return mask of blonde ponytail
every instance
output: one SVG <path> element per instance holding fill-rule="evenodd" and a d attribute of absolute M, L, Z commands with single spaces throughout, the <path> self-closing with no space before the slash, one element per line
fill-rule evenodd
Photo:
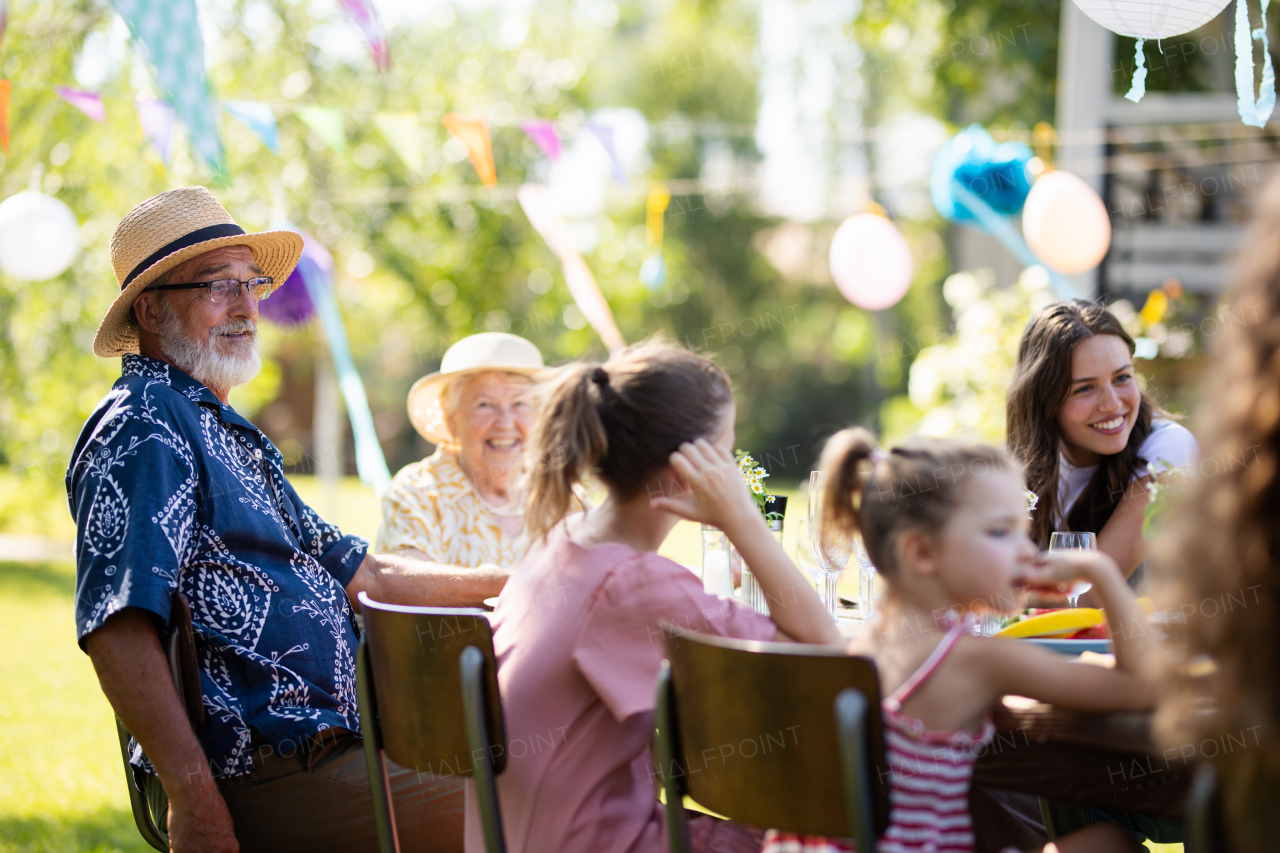
<path fill-rule="evenodd" d="M 870 459 L 876 447 L 874 438 L 868 430 L 859 427 L 842 430 L 831 437 L 825 445 L 819 464 L 823 477 L 822 513 L 820 522 L 825 537 L 833 535 L 841 539 L 851 538 L 861 532 L 860 512 L 863 483 L 862 463 Z"/>

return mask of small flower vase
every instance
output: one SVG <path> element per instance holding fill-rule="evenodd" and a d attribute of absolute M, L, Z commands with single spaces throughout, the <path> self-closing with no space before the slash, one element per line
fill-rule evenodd
<path fill-rule="evenodd" d="M 766 616 L 770 612 L 766 597 L 758 581 L 747 565 L 743 562 L 741 591 L 742 601 Z M 765 519 L 770 530 L 781 540 L 783 533 L 783 524 L 787 501 L 786 496 L 770 496 L 766 504 L 770 516 Z"/>

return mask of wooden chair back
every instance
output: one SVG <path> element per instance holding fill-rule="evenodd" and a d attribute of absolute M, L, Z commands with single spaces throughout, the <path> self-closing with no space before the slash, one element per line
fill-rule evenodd
<path fill-rule="evenodd" d="M 877 671 L 872 661 L 831 648 L 795 644 L 748 642 L 686 633 L 664 625 L 664 641 L 672 688 L 670 695 L 675 734 L 674 757 L 673 774 L 681 791 L 703 806 L 732 820 L 804 834 L 843 837 L 856 836 L 845 777 L 849 769 L 843 761 L 836 720 L 838 699 L 850 718 L 856 706 L 865 719 L 862 744 L 853 744 L 864 767 L 873 838 L 888 825 L 888 778 Z"/>

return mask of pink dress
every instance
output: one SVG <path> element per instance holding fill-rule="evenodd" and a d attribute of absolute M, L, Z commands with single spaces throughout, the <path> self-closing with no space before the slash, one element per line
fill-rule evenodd
<path fill-rule="evenodd" d="M 654 729 L 656 679 L 663 656 L 660 622 L 666 620 L 687 631 L 752 640 L 772 640 L 778 631 L 772 620 L 737 602 L 705 594 L 698 578 L 684 567 L 652 552 L 640 553 L 615 542 L 588 549 L 576 545 L 558 528 L 544 548 L 529 555 L 514 570 L 491 617 L 507 731 L 507 765 L 497 782 L 507 844 L 511 853 L 658 853 L 667 849 L 663 808 L 658 801 L 649 748 Z M 468 853 L 483 853 L 483 843 L 472 785 L 468 782 L 465 844 Z"/>
<path fill-rule="evenodd" d="M 902 713 L 902 704 L 936 671 L 966 629 L 966 623 L 954 624 L 922 665 L 882 704 L 885 726 L 886 756 L 890 769 L 890 824 L 877 842 L 881 853 L 971 853 L 975 837 L 968 809 L 968 795 L 974 764 L 994 734 L 994 725 L 988 718 L 979 733 L 929 731 L 919 719 Z M 847 840 L 806 837 L 769 830 L 763 853 L 823 853 L 854 850 Z"/>

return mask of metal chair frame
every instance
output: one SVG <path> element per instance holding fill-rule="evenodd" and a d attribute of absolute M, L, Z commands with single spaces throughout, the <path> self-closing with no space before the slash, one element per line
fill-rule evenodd
<path fill-rule="evenodd" d="M 487 853 L 506 853 L 495 777 L 504 769 L 506 745 L 490 625 L 483 611 L 473 609 L 418 608 L 378 603 L 359 593 L 365 627 L 357 655 L 357 687 L 362 733 L 381 853 L 396 853 L 400 850 L 386 761 L 387 757 L 407 767 L 439 766 L 441 775 L 472 776 Z M 445 625 L 450 635 L 466 639 L 439 643 Z M 413 712 L 400 706 L 412 695 Z M 434 638 L 429 651 L 422 639 L 424 635 Z M 417 644 L 398 641 L 416 636 Z M 407 652 L 413 655 L 412 661 L 402 657 Z"/>

